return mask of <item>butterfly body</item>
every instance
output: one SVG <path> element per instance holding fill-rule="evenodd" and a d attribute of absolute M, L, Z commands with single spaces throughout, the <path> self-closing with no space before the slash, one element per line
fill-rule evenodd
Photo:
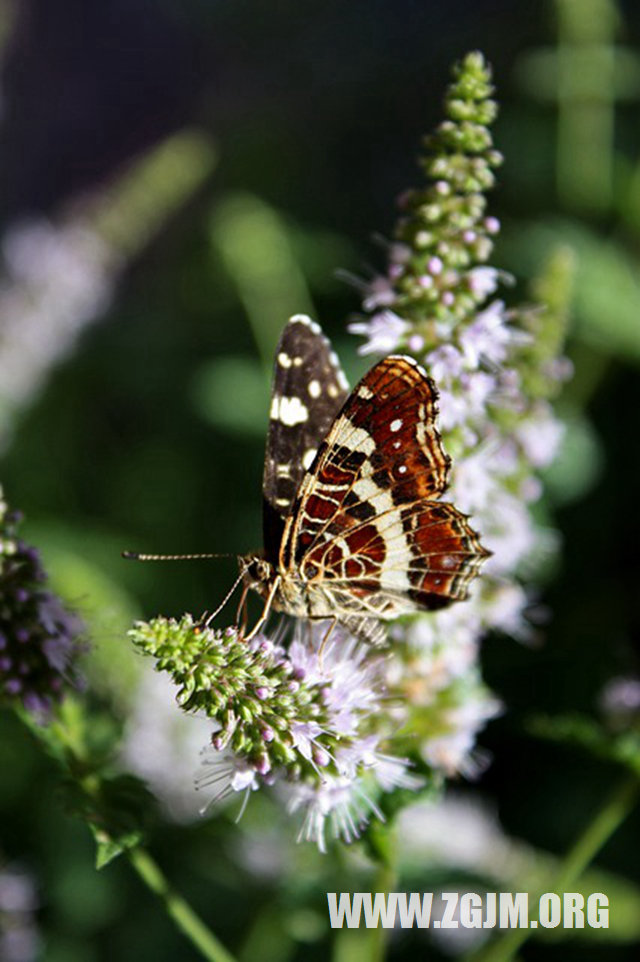
<path fill-rule="evenodd" d="M 246 588 L 253 588 L 266 599 L 265 615 L 271 607 L 298 618 L 332 618 L 368 641 L 379 642 L 385 638 L 379 622 L 418 611 L 436 609 L 467 597 L 468 587 L 488 553 L 462 513 L 439 498 L 447 489 L 450 467 L 435 426 L 437 391 L 431 379 L 411 357 L 391 356 L 378 363 L 350 393 L 337 359 L 316 323 L 298 315 L 286 325 L 277 350 L 263 483 L 265 553 L 240 558 Z"/>

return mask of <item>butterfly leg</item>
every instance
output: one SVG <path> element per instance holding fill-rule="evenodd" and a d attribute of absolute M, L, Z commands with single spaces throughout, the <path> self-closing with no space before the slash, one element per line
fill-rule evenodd
<path fill-rule="evenodd" d="M 325 633 L 320 646 L 318 654 L 320 665 L 322 668 L 322 660 L 324 651 L 330 637 L 337 623 L 337 619 L 335 617 L 330 620 L 330 623 Z"/>
<path fill-rule="evenodd" d="M 237 609 L 235 622 L 239 627 L 239 636 L 244 638 L 244 633 L 246 629 L 248 616 L 247 609 L 246 600 L 249 588 L 246 584 L 243 588 Z"/>
<path fill-rule="evenodd" d="M 278 575 L 274 580 L 267 596 L 263 610 L 258 620 L 248 635 L 244 636 L 244 641 L 251 641 L 263 626 L 265 623 L 269 614 L 275 595 L 280 583 L 280 578 Z"/>
<path fill-rule="evenodd" d="M 227 593 L 222 601 L 218 606 L 211 614 L 207 615 L 204 621 L 204 627 L 208 628 L 211 622 L 224 607 L 241 581 L 243 576 L 243 572 L 241 572 L 234 582 L 231 588 Z M 241 606 L 248 590 L 245 586 L 243 592 L 241 602 Z M 238 620 L 236 615 L 236 621 Z"/>

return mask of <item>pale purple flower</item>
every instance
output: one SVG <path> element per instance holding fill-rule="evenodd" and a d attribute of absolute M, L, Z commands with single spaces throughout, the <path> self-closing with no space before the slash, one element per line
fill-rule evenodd
<path fill-rule="evenodd" d="M 249 793 L 260 788 L 262 775 L 267 773 L 259 772 L 257 766 L 228 748 L 218 750 L 211 746 L 207 746 L 202 752 L 202 769 L 196 779 L 196 788 L 214 788 L 214 793 L 207 804 L 210 804 L 226 800 L 235 793 L 244 792 L 247 798 Z"/>
<path fill-rule="evenodd" d="M 564 426 L 556 419 L 550 406 L 540 402 L 532 415 L 519 423 L 515 430 L 515 436 L 520 443 L 525 455 L 534 468 L 543 468 L 548 466 L 555 457 L 565 432 Z"/>
<path fill-rule="evenodd" d="M 125 730 L 121 752 L 121 759 L 127 769 L 135 773 L 149 784 L 160 801 L 165 814 L 175 821 L 188 821 L 199 817 L 200 800 L 194 792 L 193 781 L 197 764 L 196 760 L 203 744 L 211 739 L 211 720 L 203 715 L 185 714 L 175 710 L 175 689 L 168 675 L 153 670 L 143 662 L 143 669 L 136 686 Z"/>
<path fill-rule="evenodd" d="M 92 320 L 106 309 L 112 294 L 115 266 L 113 254 L 94 231 L 73 222 L 58 228 L 43 219 L 13 226 L 5 234 L 2 245 L 8 275 L 0 285 L 0 400 L 11 406 L 22 404 L 36 391 L 51 367 L 71 351 L 80 331 Z"/>
<path fill-rule="evenodd" d="M 426 355 L 425 364 L 428 372 L 438 385 L 452 381 L 460 375 L 464 367 L 464 358 L 461 352 L 452 344 L 443 344 Z"/>
<path fill-rule="evenodd" d="M 463 458 L 458 459 L 454 464 L 452 472 L 451 484 L 447 497 L 462 511 L 475 515 L 485 510 L 491 503 L 496 494 L 499 479 L 495 472 L 495 447 L 489 444 L 484 444 Z"/>
<path fill-rule="evenodd" d="M 492 512 L 488 512 L 483 521 L 483 542 L 494 555 L 486 561 L 485 570 L 489 575 L 511 575 L 522 560 L 536 549 L 538 542 L 538 536 L 526 504 L 520 499 L 510 494 L 503 489 L 497 489 Z"/>
<path fill-rule="evenodd" d="M 468 403 L 464 396 L 457 390 L 453 390 L 443 387 L 439 391 L 439 396 L 438 405 L 440 414 L 439 419 L 439 424 L 442 431 L 450 431 L 466 422 L 468 411 Z"/>
<path fill-rule="evenodd" d="M 417 619 L 407 628 L 407 641 L 411 648 L 422 653 L 423 658 L 413 665 L 413 671 L 422 674 L 426 681 L 424 692 L 426 699 L 429 692 L 437 692 L 449 686 L 455 679 L 463 677 L 472 669 L 477 659 L 479 637 L 482 625 L 480 615 L 475 604 L 469 602 L 465 605 L 455 606 L 434 613 L 430 617 Z"/>
<path fill-rule="evenodd" d="M 35 879 L 22 867 L 6 866 L 0 869 L 0 961 L 5 962 L 30 962 L 41 957 L 43 947 L 36 922 L 36 915 L 39 905 Z"/>
<path fill-rule="evenodd" d="M 410 352 L 414 354 L 419 354 L 424 348 L 424 339 L 421 335 L 417 334 L 413 334 L 408 337 L 407 343 L 407 347 Z"/>
<path fill-rule="evenodd" d="M 314 841 L 323 854 L 327 851 L 327 821 L 333 837 L 349 843 L 357 839 L 366 826 L 372 814 L 384 822 L 382 813 L 374 801 L 365 790 L 360 781 L 344 775 L 327 775 L 319 782 L 314 784 L 303 782 L 290 786 L 288 808 L 290 814 L 302 810 L 304 814 L 302 826 L 298 834 L 298 840 Z"/>
<path fill-rule="evenodd" d="M 397 296 L 395 291 L 389 278 L 382 275 L 378 275 L 366 285 L 366 292 L 363 301 L 363 306 L 367 311 L 374 310 L 380 307 L 390 307 L 394 302 Z"/>
<path fill-rule="evenodd" d="M 390 245 L 389 252 L 389 259 L 391 264 L 403 267 L 409 262 L 412 254 L 411 248 L 406 244 L 398 242 L 395 242 Z"/>
<path fill-rule="evenodd" d="M 496 381 L 494 376 L 483 371 L 464 372 L 460 378 L 462 396 L 465 400 L 468 408 L 468 419 L 474 421 L 486 417 L 486 406 L 496 392 Z"/>
<path fill-rule="evenodd" d="M 467 274 L 467 281 L 470 289 L 476 298 L 481 302 L 496 291 L 500 277 L 500 273 L 497 269 L 487 266 L 478 266 L 470 270 Z"/>
<path fill-rule="evenodd" d="M 328 642 L 322 645 L 327 626 L 322 625 L 311 636 L 308 631 L 298 635 L 290 645 L 289 656 L 295 673 L 302 675 L 307 685 L 317 684 L 322 687 L 324 704 L 328 714 L 328 725 L 342 736 L 350 736 L 355 733 L 363 714 L 375 708 L 380 698 L 383 679 L 381 656 L 373 656 L 367 645 L 359 642 L 342 630 L 335 628 Z"/>
<path fill-rule="evenodd" d="M 415 791 L 424 786 L 424 778 L 408 771 L 408 763 L 406 759 L 377 752 L 376 757 L 376 763 L 372 773 L 383 792 L 388 792 L 397 788 L 401 788 Z"/>
<path fill-rule="evenodd" d="M 482 754 L 474 750 L 478 731 L 483 728 L 487 721 L 501 712 L 501 705 L 499 701 L 483 693 L 473 697 L 469 695 L 463 702 L 444 714 L 450 730 L 442 735 L 427 739 L 421 744 L 421 752 L 426 762 L 450 777 L 460 773 L 469 778 L 477 777 L 485 767 L 486 761 Z"/>
<path fill-rule="evenodd" d="M 600 697 L 600 706 L 605 713 L 618 719 L 630 719 L 640 713 L 640 678 L 630 676 L 626 677 L 617 677 L 608 681 L 603 690 Z"/>
<path fill-rule="evenodd" d="M 517 581 L 504 581 L 495 586 L 480 603 L 483 623 L 488 627 L 502 631 L 520 640 L 526 641 L 530 640 L 532 633 L 531 626 L 522 613 L 529 603 L 529 599 L 525 590 Z"/>
<path fill-rule="evenodd" d="M 349 323 L 348 330 L 352 333 L 366 335 L 369 340 L 358 349 L 360 354 L 378 353 L 386 355 L 396 350 L 403 337 L 409 329 L 409 324 L 392 311 L 387 309 L 376 313 L 367 321 Z"/>
<path fill-rule="evenodd" d="M 306 760 L 310 760 L 313 756 L 317 738 L 322 734 L 324 730 L 318 723 L 311 721 L 304 722 L 295 722 L 291 725 L 292 745 Z"/>
<path fill-rule="evenodd" d="M 472 322 L 461 331 L 459 339 L 460 346 L 470 367 L 477 368 L 484 362 L 501 365 L 507 357 L 508 349 L 514 338 L 513 331 L 509 329 L 506 319 L 504 303 L 500 300 L 496 300 L 481 312 L 477 314 Z"/>

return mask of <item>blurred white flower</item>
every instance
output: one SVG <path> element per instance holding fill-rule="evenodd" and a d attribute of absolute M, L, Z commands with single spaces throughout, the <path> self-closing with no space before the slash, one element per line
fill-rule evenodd
<path fill-rule="evenodd" d="M 443 713 L 443 719 L 450 729 L 442 734 L 424 740 L 421 745 L 421 754 L 428 763 L 449 777 L 461 774 L 469 778 L 477 777 L 484 769 L 488 761 L 487 755 L 475 748 L 478 732 L 485 726 L 486 722 L 500 713 L 502 707 L 500 702 L 483 691 L 479 691 L 474 695 L 470 693 L 461 700 L 460 704 Z"/>
<path fill-rule="evenodd" d="M 540 402 L 529 417 L 522 420 L 517 426 L 514 432 L 515 436 L 521 445 L 525 455 L 535 469 L 545 468 L 553 461 L 555 457 L 565 432 L 564 426 L 555 416 L 550 406 Z"/>
<path fill-rule="evenodd" d="M 2 866 L 0 872 L 0 962 L 34 962 L 42 956 L 42 942 L 36 920 L 36 913 L 39 907 L 35 880 L 24 868 L 15 866 Z"/>
<path fill-rule="evenodd" d="M 56 227 L 43 219 L 13 226 L 6 232 L 2 244 L 5 266 L 5 277 L 0 283 L 0 409 L 10 410 L 23 404 L 38 391 L 51 367 L 65 358 L 72 349 L 79 334 L 86 325 L 107 308 L 112 293 L 115 276 L 116 260 L 112 251 L 89 227 L 72 223 Z"/>
<path fill-rule="evenodd" d="M 374 353 L 389 354 L 397 349 L 403 337 L 409 329 L 409 324 L 392 311 L 387 309 L 374 314 L 368 321 L 354 322 L 348 325 L 348 330 L 352 333 L 365 335 L 369 340 L 359 349 L 359 353 L 364 354 Z"/>
<path fill-rule="evenodd" d="M 203 744 L 211 737 L 211 721 L 204 716 L 186 715 L 176 710 L 175 689 L 169 677 L 163 673 L 154 671 L 145 663 L 141 672 L 132 710 L 128 718 L 123 740 L 121 756 L 124 765 L 148 783 L 160 801 L 167 815 L 177 821 L 187 821 L 198 817 L 202 802 L 196 791 L 194 782 L 199 754 Z"/>

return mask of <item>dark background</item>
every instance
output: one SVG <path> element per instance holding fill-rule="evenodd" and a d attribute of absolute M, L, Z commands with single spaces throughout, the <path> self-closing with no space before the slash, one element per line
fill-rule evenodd
<path fill-rule="evenodd" d="M 529 266 L 509 237 L 527 238 L 527 224 L 570 218 L 599 238 L 613 238 L 635 264 L 640 232 L 624 220 L 624 200 L 617 197 L 599 210 L 571 210 L 555 186 L 556 103 L 537 99 L 522 70 L 530 53 L 557 43 L 554 3 L 515 4 L 497 0 L 305 2 L 126 0 L 15 3 L 3 57 L 0 168 L 0 219 L 5 226 L 41 215 L 58 221 L 73 201 L 105 191 L 140 153 L 186 126 L 209 134 L 218 160 L 206 182 L 128 263 L 106 314 L 84 330 L 72 354 L 52 371 L 41 391 L 13 415 L 13 435 L 1 468 L 6 494 L 28 517 L 31 532 L 51 558 L 85 558 L 106 580 L 105 595 L 129 615 L 213 608 L 233 574 L 233 563 L 163 568 L 129 567 L 117 557 L 120 549 L 244 551 L 258 544 L 264 407 L 245 430 L 226 426 L 205 389 L 207 358 L 257 359 L 255 340 L 234 278 L 211 242 L 211 217 L 237 190 L 252 195 L 284 218 L 319 319 L 352 372 L 364 369 L 344 322 L 358 307 L 358 293 L 333 275 L 340 266 L 360 274 L 384 260 L 371 235 L 391 233 L 396 194 L 419 179 L 415 161 L 421 136 L 437 122 L 451 63 L 470 49 L 481 49 L 492 64 L 501 108 L 494 139 L 507 158 L 491 209 L 506 225 L 493 262 L 523 275 Z M 637 624 L 637 355 L 584 337 L 579 316 L 569 348 L 578 376 L 561 403 L 590 420 L 599 468 L 577 496 L 545 503 L 563 539 L 559 561 L 546 572 L 539 599 L 551 614 L 535 647 L 497 636 L 484 644 L 483 673 L 507 709 L 480 737 L 494 761 L 478 783 L 460 789 L 489 800 L 507 832 L 547 852 L 563 853 L 621 775 L 615 766 L 574 748 L 537 740 L 526 727 L 532 712 L 598 714 L 599 695 L 608 678 L 639 672 L 631 631 Z M 55 803 L 55 774 L 14 720 L 4 719 L 0 747 L 0 855 L 28 866 L 40 881 L 39 923 L 50 960 L 196 958 L 123 863 L 94 875 L 90 837 Z M 230 947 L 240 946 L 247 927 L 296 902 L 291 892 L 307 884 L 299 878 L 270 884 L 241 870 L 225 833 L 240 831 L 216 820 L 185 829 L 165 824 L 152 833 L 151 846 L 163 866 Z M 566 940 L 553 944 L 531 941 L 521 950 L 521 959 L 636 959 L 633 945 Z M 599 866 L 639 885 L 637 811 L 598 856 Z M 640 91 L 619 108 L 614 141 L 618 164 L 637 165 L 640 152 Z M 619 46 L 639 51 L 640 8 L 632 2 L 620 5 Z M 299 938 L 263 958 L 328 958 L 322 934 L 318 940 Z M 308 882 L 308 902 L 324 917 L 321 889 Z M 66 593 L 85 602 L 90 583 L 79 588 L 67 573 Z M 396 944 L 390 958 L 410 958 L 407 940 Z M 262 945 L 281 945 L 272 931 Z"/>

